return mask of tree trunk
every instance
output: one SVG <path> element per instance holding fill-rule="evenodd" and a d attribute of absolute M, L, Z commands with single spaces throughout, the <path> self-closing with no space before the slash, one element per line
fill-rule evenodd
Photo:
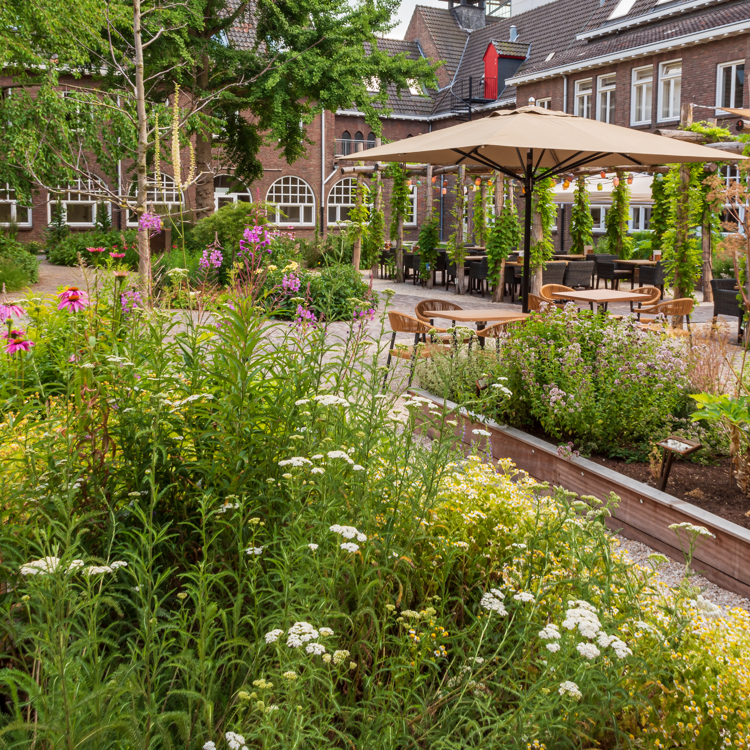
<path fill-rule="evenodd" d="M 677 271 L 674 284 L 674 299 L 680 299 L 690 295 L 692 291 L 684 288 L 682 276 L 679 269 L 684 263 L 686 250 L 689 240 L 689 194 L 691 173 L 689 165 L 681 165 L 679 172 L 679 182 L 677 190 L 675 225 L 675 247 L 677 255 L 676 260 Z M 683 325 L 683 316 L 674 316 L 673 321 L 673 327 L 682 329 Z"/>
<path fill-rule="evenodd" d="M 532 217 L 531 240 L 532 248 L 543 240 L 542 218 L 537 206 L 534 206 L 533 193 L 530 195 L 526 195 L 526 200 L 532 200 Z M 530 293 L 539 296 L 542 285 L 543 273 L 541 266 L 531 266 L 531 275 L 529 287 Z"/>
<path fill-rule="evenodd" d="M 495 221 L 499 221 L 500 216 L 504 206 L 504 176 L 500 173 L 496 171 L 495 188 Z M 505 266 L 506 261 L 503 257 L 499 273 L 499 278 L 495 279 L 495 284 L 493 292 L 493 302 L 503 302 L 504 288 Z"/>
<path fill-rule="evenodd" d="M 147 164 L 148 128 L 144 79 L 144 63 L 141 30 L 141 0 L 133 0 L 133 19 L 135 58 L 135 92 L 137 112 L 138 132 L 136 151 L 137 188 L 136 199 L 136 214 L 139 219 L 146 212 L 147 194 Z M 151 265 L 149 229 L 138 229 L 138 237 L 139 273 L 142 287 L 146 298 L 150 303 L 151 297 Z"/>
<path fill-rule="evenodd" d="M 373 205 L 373 214 L 380 213 L 382 210 L 382 182 L 378 171 L 375 176 L 375 191 Z M 372 271 L 372 278 L 375 279 L 377 278 L 381 253 L 384 251 L 384 247 L 376 248 L 376 254 L 373 262 Z"/>
<path fill-rule="evenodd" d="M 213 145 L 213 137 L 211 133 L 207 134 L 196 133 L 195 148 L 196 172 L 197 176 L 196 183 L 196 201 L 194 216 L 196 220 L 205 217 L 214 211 L 214 184 L 211 166 Z M 208 55 L 204 55 L 201 64 L 201 68 L 198 73 L 196 83 L 199 90 L 205 92 L 209 86 L 209 69 L 210 63 Z M 203 111 L 208 116 L 212 115 L 211 107 L 206 107 Z"/>
<path fill-rule="evenodd" d="M 710 214 L 708 210 L 704 210 L 702 221 L 702 276 L 703 302 L 713 302 L 711 283 L 713 277 L 712 271 L 711 233 Z"/>
<path fill-rule="evenodd" d="M 464 258 L 465 252 L 463 246 L 465 241 L 464 234 L 464 220 L 465 198 L 463 193 L 463 189 L 465 176 L 465 166 L 460 164 L 457 179 L 458 183 L 457 192 L 456 221 L 456 248 L 461 248 L 457 253 L 456 266 L 455 289 L 455 294 L 460 296 L 463 292 L 465 277 Z"/>
<path fill-rule="evenodd" d="M 433 165 L 427 165 L 426 176 L 426 220 L 431 222 L 433 211 L 433 188 L 432 181 Z M 435 268 L 431 267 L 427 274 L 426 284 L 428 289 L 434 288 Z"/>
<path fill-rule="evenodd" d="M 360 225 L 356 230 L 356 235 L 353 248 L 353 258 L 352 262 L 354 269 L 358 272 L 360 268 L 362 244 L 362 239 L 363 227 Z M 360 209 L 362 204 L 363 186 L 363 175 L 359 172 L 357 176 L 356 201 L 357 209 Z"/>
<path fill-rule="evenodd" d="M 479 240 L 478 244 L 482 246 L 486 247 L 487 217 L 487 184 L 483 181 L 480 187 L 481 210 L 483 219 L 481 226 L 482 228 L 478 240 Z"/>

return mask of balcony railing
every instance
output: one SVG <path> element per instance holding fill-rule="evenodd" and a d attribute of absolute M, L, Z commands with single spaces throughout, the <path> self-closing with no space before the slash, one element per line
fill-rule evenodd
<path fill-rule="evenodd" d="M 375 147 L 376 145 L 375 141 L 370 141 L 351 139 L 334 139 L 334 151 L 337 156 L 344 156 L 367 150 Z"/>

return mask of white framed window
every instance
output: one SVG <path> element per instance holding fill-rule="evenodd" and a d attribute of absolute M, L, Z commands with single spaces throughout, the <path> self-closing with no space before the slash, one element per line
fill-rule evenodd
<path fill-rule="evenodd" d="M 417 185 L 412 185 L 410 189 L 410 199 L 406 213 L 404 217 L 404 226 L 408 227 L 417 226 Z"/>
<path fill-rule="evenodd" d="M 219 175 L 214 178 L 214 190 L 215 210 L 218 210 L 224 206 L 239 202 L 252 203 L 252 197 L 249 189 L 241 182 L 232 176 L 228 175 Z"/>
<path fill-rule="evenodd" d="M 716 104 L 717 108 L 722 108 L 726 107 L 735 108 L 742 108 L 744 99 L 745 71 L 745 64 L 744 60 L 721 64 L 717 66 L 717 87 Z"/>
<path fill-rule="evenodd" d="M 594 234 L 602 234 L 606 231 L 605 222 L 606 211 L 608 207 L 605 205 L 590 205 L 590 211 L 593 221 L 593 226 L 592 230 Z"/>
<path fill-rule="evenodd" d="M 296 176 L 285 176 L 275 181 L 268 190 L 266 198 L 267 202 L 275 204 L 275 212 L 270 216 L 273 222 L 280 225 L 301 226 L 312 226 L 315 222 L 315 199 L 312 189 L 308 183 Z"/>
<path fill-rule="evenodd" d="M 596 119 L 603 122 L 614 124 L 615 106 L 616 74 L 610 74 L 597 77 L 597 106 Z"/>
<path fill-rule="evenodd" d="M 546 98 L 536 100 L 536 106 L 543 108 L 548 110 L 551 109 L 551 98 Z"/>
<path fill-rule="evenodd" d="M 328 224 L 333 225 L 350 220 L 350 215 L 351 209 L 356 205 L 356 188 L 357 180 L 354 178 L 345 178 L 334 184 L 329 192 L 328 198 L 327 211 Z"/>
<path fill-rule="evenodd" d="M 653 66 L 632 69 L 631 118 L 631 125 L 636 125 L 651 124 L 652 114 Z"/>
<path fill-rule="evenodd" d="M 147 210 L 163 217 L 171 215 L 179 215 L 183 200 L 183 196 L 172 177 L 163 173 L 158 183 L 152 177 L 147 184 Z M 127 225 L 133 227 L 138 225 L 137 215 L 131 211 L 128 216 Z M 130 191 L 131 199 L 135 197 L 138 184 L 133 180 Z"/>
<path fill-rule="evenodd" d="M 407 82 L 409 91 L 412 95 L 417 96 L 421 96 L 424 94 L 422 86 L 420 82 L 416 79 L 409 79 Z"/>
<path fill-rule="evenodd" d="M 30 228 L 32 225 L 32 211 L 31 207 L 22 206 L 18 204 L 15 190 L 7 183 L 0 183 L 0 226 L 7 226 L 14 224 L 22 228 Z"/>
<path fill-rule="evenodd" d="M 630 205 L 630 215 L 628 223 L 628 232 L 648 231 L 650 227 L 650 220 L 652 207 L 649 205 Z"/>
<path fill-rule="evenodd" d="M 579 80 L 575 82 L 575 95 L 574 114 L 580 117 L 591 118 L 592 112 L 593 79 L 589 79 Z"/>
<path fill-rule="evenodd" d="M 610 15 L 609 20 L 623 17 L 629 14 L 635 4 L 636 0 L 619 0 L 618 4 Z"/>
<path fill-rule="evenodd" d="M 680 116 L 681 84 L 682 66 L 681 59 L 667 62 L 660 63 L 659 68 L 658 113 L 658 121 L 679 120 Z"/>
<path fill-rule="evenodd" d="M 97 219 L 97 211 L 104 209 L 111 216 L 111 205 L 105 201 L 105 193 L 103 183 L 97 178 L 90 176 L 88 178 L 80 177 L 66 186 L 62 186 L 57 190 L 50 193 L 48 204 L 48 221 L 52 220 L 53 208 L 59 200 L 62 206 L 64 221 L 68 226 L 81 228 L 91 228 L 95 226 Z"/>

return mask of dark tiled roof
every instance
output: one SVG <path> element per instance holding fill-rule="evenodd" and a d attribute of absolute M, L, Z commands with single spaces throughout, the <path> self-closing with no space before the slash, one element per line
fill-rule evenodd
<path fill-rule="evenodd" d="M 414 12 L 420 13 L 445 64 L 445 68 L 451 77 L 453 77 L 459 65 L 469 34 L 459 28 L 449 10 L 417 5 Z"/>
<path fill-rule="evenodd" d="M 230 46 L 235 49 L 242 50 L 251 50 L 255 44 L 256 34 L 254 19 L 256 4 L 254 0 L 251 0 L 244 12 L 239 15 L 232 25 L 227 30 L 227 36 Z M 227 0 L 226 7 L 229 14 L 233 13 L 240 7 L 242 0 Z"/>
<path fill-rule="evenodd" d="M 675 40 L 683 36 L 708 30 L 729 24 L 750 20 L 750 3 L 742 0 L 730 4 L 718 6 L 643 27 L 639 27 L 603 38 L 598 38 L 591 41 L 576 41 L 567 49 L 549 61 L 541 61 L 522 67 L 518 75 L 544 71 L 558 66 L 580 62 L 601 56 L 613 56 L 642 46 Z"/>
<path fill-rule="evenodd" d="M 667 7 L 665 4 L 657 5 L 658 0 L 637 0 L 627 14 L 614 19 L 610 20 L 611 15 L 621 0 L 606 0 L 602 6 L 595 12 L 586 27 L 581 29 L 579 33 L 593 30 L 605 25 L 617 23 L 635 18 L 659 9 L 672 8 L 688 2 L 689 0 L 671 3 Z"/>
<path fill-rule="evenodd" d="M 528 56 L 529 46 L 528 42 L 521 42 L 501 41 L 494 38 L 490 40 L 500 56 L 516 57 L 522 59 L 524 59 Z"/>

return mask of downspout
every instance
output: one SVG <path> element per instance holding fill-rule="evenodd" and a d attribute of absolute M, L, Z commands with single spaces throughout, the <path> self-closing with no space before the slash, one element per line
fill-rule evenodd
<path fill-rule="evenodd" d="M 326 150 L 325 127 L 325 108 L 321 115 L 322 119 L 321 124 L 321 182 L 320 205 L 321 236 L 325 236 L 326 228 L 326 224 L 325 219 L 326 215 L 325 198 L 324 199 L 326 182 L 325 175 Z"/>
<path fill-rule="evenodd" d="M 568 88 L 568 75 L 563 75 L 563 110 L 567 115 Z"/>

